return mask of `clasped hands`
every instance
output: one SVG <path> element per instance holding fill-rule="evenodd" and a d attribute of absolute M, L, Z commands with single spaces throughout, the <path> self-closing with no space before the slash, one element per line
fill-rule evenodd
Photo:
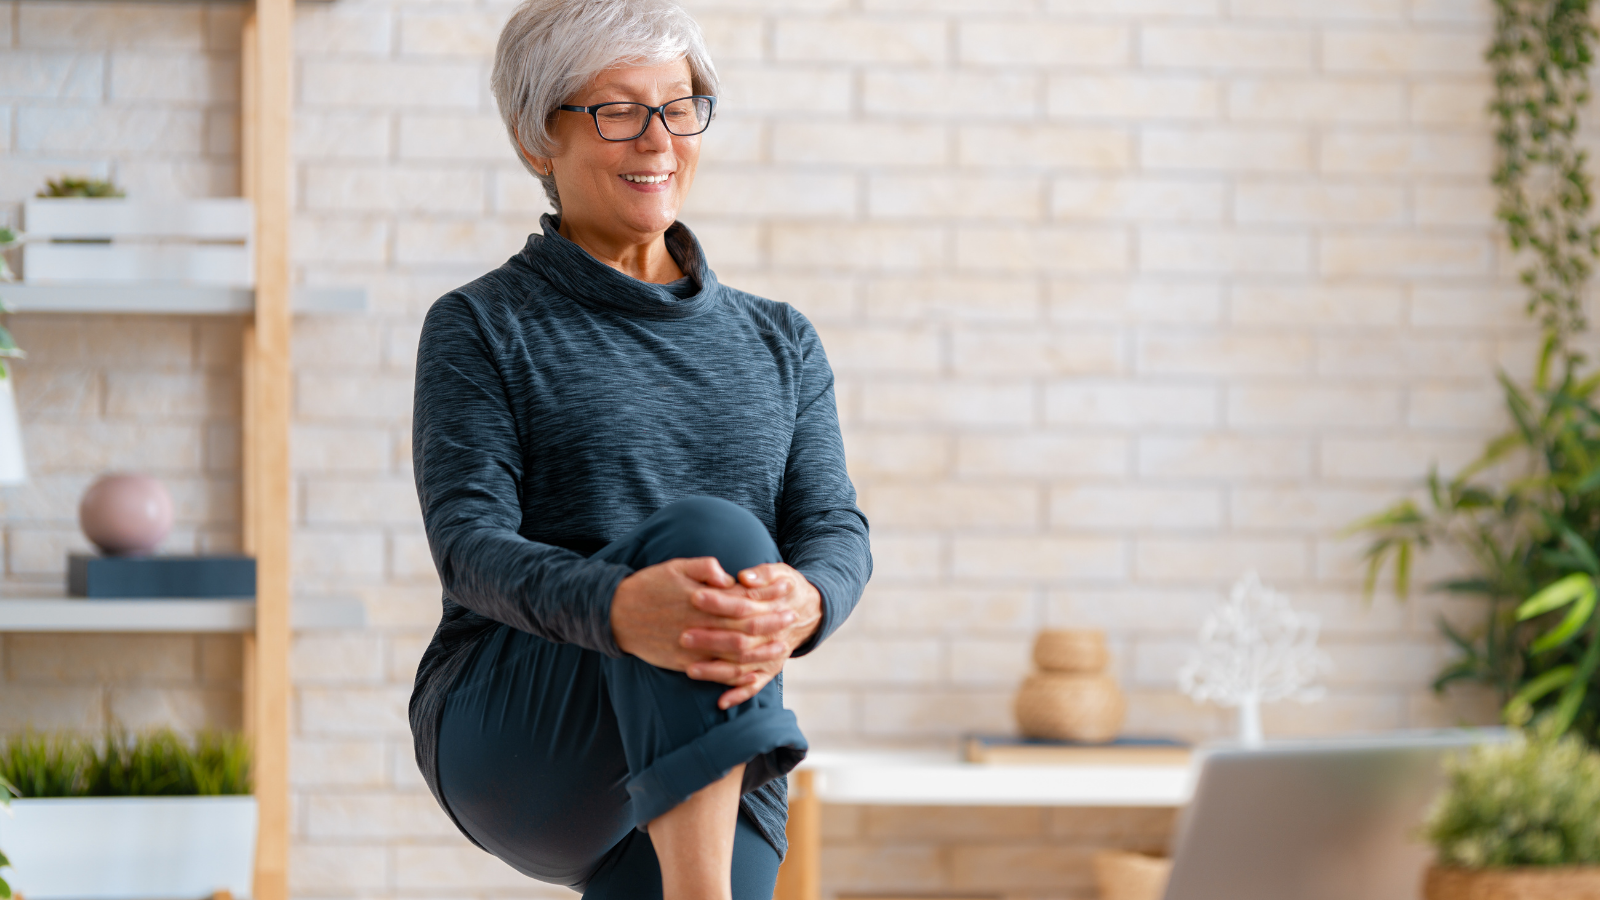
<path fill-rule="evenodd" d="M 660 668 L 685 672 L 689 677 L 731 686 L 719 699 L 719 709 L 729 709 L 755 696 L 778 673 L 794 650 L 814 634 L 821 621 L 821 594 L 798 571 L 783 563 L 757 565 L 730 577 L 713 557 L 671 560 L 636 571 L 618 584 L 611 607 L 611 624 L 616 643 L 624 651 Z"/>

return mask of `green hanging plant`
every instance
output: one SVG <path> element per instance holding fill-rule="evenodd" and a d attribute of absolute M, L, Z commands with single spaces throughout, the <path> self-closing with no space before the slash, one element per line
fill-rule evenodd
<path fill-rule="evenodd" d="M 47 180 L 46 187 L 38 192 L 36 196 L 40 198 L 84 197 L 89 198 L 121 198 L 125 196 L 124 191 L 109 180 L 63 176 L 59 179 Z"/>
<path fill-rule="evenodd" d="M 9 377 L 9 368 L 5 362 L 6 358 L 23 358 L 26 354 L 18 345 L 10 331 L 4 324 L 0 324 L 0 380 Z M 0 282 L 14 282 L 16 278 L 3 253 L 11 247 L 21 242 L 21 237 L 10 228 L 0 226 Z M 9 311 L 0 300 L 0 316 L 4 316 Z"/>
<path fill-rule="evenodd" d="M 1530 384 L 1521 385 L 1502 372 L 1499 376 L 1512 429 L 1488 443 L 1480 457 L 1449 479 L 1430 472 L 1423 501 L 1404 500 L 1352 527 L 1372 538 L 1365 555 L 1369 596 L 1387 569 L 1401 598 L 1410 592 L 1412 562 L 1424 548 L 1447 548 L 1469 562 L 1467 575 L 1433 587 L 1483 601 L 1481 626 L 1460 631 L 1441 618 L 1439 628 L 1459 653 L 1434 681 L 1438 691 L 1455 682 L 1483 683 L 1498 692 L 1507 719 L 1518 724 L 1540 716 L 1557 734 L 1573 729 L 1600 747 L 1600 615 L 1596 614 L 1596 580 L 1600 573 L 1600 374 L 1585 371 L 1588 362 L 1573 341 L 1587 326 L 1583 297 L 1600 253 L 1600 232 L 1590 221 L 1593 204 L 1587 154 L 1577 143 L 1580 110 L 1590 99 L 1589 76 L 1596 38 L 1588 0 L 1496 0 L 1496 30 L 1487 58 L 1494 70 L 1497 161 L 1492 180 L 1499 193 L 1497 213 L 1522 264 L 1520 279 L 1528 294 L 1527 312 L 1541 327 L 1544 343 Z"/>

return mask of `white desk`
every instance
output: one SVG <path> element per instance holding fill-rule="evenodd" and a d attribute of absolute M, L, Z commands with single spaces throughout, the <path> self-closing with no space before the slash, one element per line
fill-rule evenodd
<path fill-rule="evenodd" d="M 1075 765 L 1021 766 L 964 763 L 954 753 L 879 750 L 819 751 L 812 751 L 790 780 L 789 854 L 781 869 L 775 900 L 817 900 L 820 896 L 820 805 L 824 803 L 917 806 L 1178 807 L 1188 802 L 1193 788 L 1192 768 L 1185 764 Z"/>

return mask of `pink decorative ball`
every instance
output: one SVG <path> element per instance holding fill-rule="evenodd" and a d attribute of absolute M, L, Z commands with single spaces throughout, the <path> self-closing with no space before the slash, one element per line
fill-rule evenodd
<path fill-rule="evenodd" d="M 110 473 L 96 480 L 85 493 L 80 504 L 80 523 L 86 537 L 106 555 L 139 555 L 151 553 L 168 534 L 173 524 L 172 501 L 166 489 L 158 480 L 146 475 L 134 473 Z"/>

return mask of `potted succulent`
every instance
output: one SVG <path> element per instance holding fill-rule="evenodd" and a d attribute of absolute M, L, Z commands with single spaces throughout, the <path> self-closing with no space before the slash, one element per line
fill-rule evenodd
<path fill-rule="evenodd" d="M 1426 900 L 1600 900 L 1600 754 L 1575 734 L 1560 735 L 1548 722 L 1523 731 L 1510 743 L 1481 745 L 1448 764 L 1446 787 L 1431 813 L 1424 832 L 1438 853 L 1425 879 Z"/>
<path fill-rule="evenodd" d="M 134 735 L 111 732 L 96 738 L 67 734 L 26 734 L 0 744 L 0 776 L 16 787 L 11 817 L 0 817 L 0 843 L 12 857 L 11 885 L 31 898 L 70 898 L 89 900 L 135 897 L 205 897 L 226 891 L 239 898 L 251 896 L 258 810 L 250 789 L 248 744 L 242 736 L 207 732 L 188 738 L 166 729 Z"/>

